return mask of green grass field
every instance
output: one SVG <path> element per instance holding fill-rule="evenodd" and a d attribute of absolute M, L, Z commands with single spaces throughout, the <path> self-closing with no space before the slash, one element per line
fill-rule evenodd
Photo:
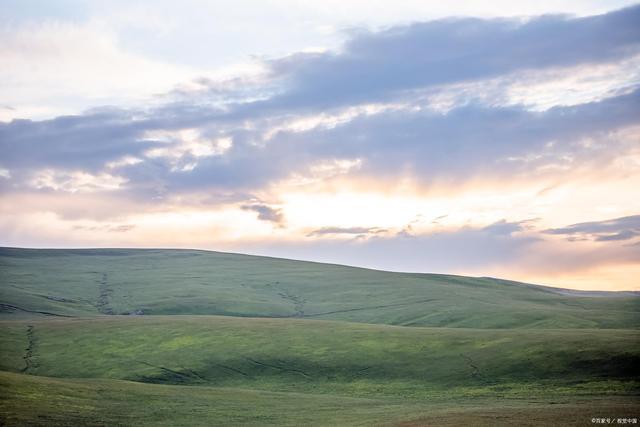
<path fill-rule="evenodd" d="M 158 385 L 116 380 L 91 380 L 63 379 L 24 375 L 2 372 L 0 376 L 0 405 L 6 425 L 114 425 L 171 426 L 194 425 L 255 426 L 271 425 L 288 426 L 325 425 L 338 426 L 416 426 L 431 425 L 454 426 L 466 425 L 483 426 L 508 425 L 532 426 L 553 424 L 571 426 L 591 426 L 592 413 L 600 417 L 637 417 L 637 399 L 621 396 L 600 397 L 586 396 L 548 399 L 462 398 L 451 397 L 418 401 L 393 398 L 355 398 L 342 396 L 276 392 L 216 387 Z"/>
<path fill-rule="evenodd" d="M 443 275 L 391 273 L 350 267 L 214 252 L 182 250 L 33 250 L 0 248 L 1 311 L 11 319 L 20 314 L 41 312 L 70 316 L 91 316 L 101 314 L 128 314 L 139 310 L 148 315 L 217 315 L 251 317 L 292 317 L 411 326 L 495 328 L 640 328 L 640 298 L 630 294 L 588 298 L 558 294 L 553 289 L 494 279 Z"/>
<path fill-rule="evenodd" d="M 553 399 L 457 398 L 434 399 L 417 401 L 379 397 L 375 398 L 355 398 L 342 396 L 276 392 L 232 388 L 146 384 L 119 380 L 74 380 L 24 375 L 2 372 L 0 376 L 0 405 L 6 425 L 108 425 L 177 426 L 188 425 L 261 426 L 266 425 L 289 426 L 324 425 L 337 426 L 416 426 L 433 425 L 452 426 L 469 425 L 480 426 L 513 425 L 525 426 L 548 425 L 584 426 L 591 425 L 592 414 L 602 417 L 637 417 L 637 400 L 626 396 L 601 397 L 585 396 Z"/>
<path fill-rule="evenodd" d="M 200 251 L 154 250 L 30 250 L 0 248 L 0 425 L 403 425 L 591 425 L 592 417 L 640 418 L 640 298 L 632 293 L 582 294 L 494 279 L 438 275 L 390 273 L 349 267 Z"/>

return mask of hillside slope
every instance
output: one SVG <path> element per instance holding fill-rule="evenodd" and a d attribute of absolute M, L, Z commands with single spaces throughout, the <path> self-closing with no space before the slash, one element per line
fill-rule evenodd
<path fill-rule="evenodd" d="M 414 328 L 302 319 L 259 319 L 218 316 L 107 316 L 88 319 L 53 319 L 0 322 L 0 370 L 54 377 L 127 379 L 140 382 L 241 387 L 286 391 L 334 393 L 359 396 L 390 395 L 406 397 L 427 397 L 444 393 L 458 395 L 499 392 L 510 395 L 560 392 L 624 392 L 636 388 L 640 377 L 640 332 L 633 330 L 480 330 L 457 328 Z"/>
<path fill-rule="evenodd" d="M 73 250 L 44 250 L 0 248 L 0 314 L 9 319 L 27 316 L 87 316 L 137 313 L 147 315 L 187 314 L 256 317 L 284 317 L 337 320 L 398 325 L 491 328 L 638 328 L 640 324 L 640 298 L 632 294 L 607 293 L 594 297 L 560 293 L 548 288 L 495 279 L 429 274 L 394 273 L 343 266 L 195 250 L 141 250 L 119 249 Z"/>

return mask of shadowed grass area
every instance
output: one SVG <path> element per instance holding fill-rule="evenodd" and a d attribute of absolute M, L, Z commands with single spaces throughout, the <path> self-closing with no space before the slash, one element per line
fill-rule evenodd
<path fill-rule="evenodd" d="M 602 293 L 597 297 L 562 295 L 552 289 L 493 279 L 444 275 L 395 273 L 332 265 L 243 255 L 191 250 L 140 250 L 118 249 L 70 250 L 37 250 L 0 248 L 0 312 L 7 318 L 41 315 L 86 316 L 104 314 L 200 314 L 257 317 L 298 317 L 400 325 L 487 328 L 639 328 L 640 298 L 631 294 Z"/>
<path fill-rule="evenodd" d="M 296 319 L 259 319 L 210 316 L 106 316 L 102 318 L 17 321 L 1 322 L 0 340 L 3 344 L 0 356 L 2 369 L 45 376 L 124 379 L 153 383 L 211 385 L 308 392 L 336 393 L 360 396 L 389 395 L 416 397 L 450 394 L 471 395 L 495 394 L 514 395 L 556 392 L 562 394 L 630 393 L 634 391 L 640 376 L 640 332 L 629 330 L 480 330 L 453 328 L 416 328 Z"/>
<path fill-rule="evenodd" d="M 416 426 L 439 425 L 449 426 L 470 425 L 482 426 L 511 425 L 529 426 L 542 425 L 591 426 L 591 417 L 637 417 L 638 408 L 637 399 L 629 397 L 612 397 L 604 398 L 584 397 L 570 400 L 565 398 L 511 399 L 470 399 L 460 398 L 417 401 L 393 398 L 360 399 L 341 396 L 269 392 L 241 389 L 209 387 L 156 385 L 114 380 L 81 380 L 57 379 L 0 372 L 0 423 L 9 426 L 47 425 L 51 426 L 90 425 L 184 426 L 218 425 L 231 426 Z"/>

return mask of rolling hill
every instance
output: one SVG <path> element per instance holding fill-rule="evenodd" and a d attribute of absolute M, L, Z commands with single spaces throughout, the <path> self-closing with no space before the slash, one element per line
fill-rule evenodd
<path fill-rule="evenodd" d="M 0 423 L 8 425 L 359 425 L 591 425 L 591 418 L 603 416 L 630 417 L 640 415 L 640 298 L 632 293 L 581 293 L 495 279 L 443 275 L 393 273 L 333 265 L 203 251 L 106 249 L 84 250 L 41 250 L 2 248 L 0 256 Z"/>
<path fill-rule="evenodd" d="M 36 250 L 4 248 L 0 250 L 1 314 L 10 318 L 23 314 L 36 314 L 66 316 L 91 316 L 103 314 L 188 315 L 218 315 L 252 317 L 302 318 L 412 326 L 491 328 L 638 328 L 640 324 L 640 298 L 630 293 L 607 293 L 591 298 L 543 287 L 495 279 L 445 275 L 394 273 L 343 266 L 234 254 L 187 250 L 142 250 L 120 249 L 64 250 Z"/>

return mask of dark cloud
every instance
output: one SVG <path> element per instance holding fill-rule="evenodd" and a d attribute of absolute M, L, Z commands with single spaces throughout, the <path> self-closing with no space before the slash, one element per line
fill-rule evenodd
<path fill-rule="evenodd" d="M 635 215 L 631 216 L 623 217 L 607 220 L 573 224 L 566 227 L 544 230 L 543 232 L 549 234 L 562 235 L 571 240 L 619 241 L 632 239 L 640 235 L 640 215 Z"/>
<path fill-rule="evenodd" d="M 596 237 L 596 241 L 611 241 L 628 240 L 638 236 L 640 236 L 640 230 L 625 230 L 614 234 L 604 235 L 600 235 Z"/>
<path fill-rule="evenodd" d="M 615 61 L 640 52 L 640 6 L 634 6 L 605 14 L 575 19 L 564 15 L 547 15 L 527 20 L 505 19 L 453 18 L 394 27 L 378 32 L 359 30 L 351 31 L 348 40 L 339 52 L 300 53 L 265 62 L 272 79 L 262 85 L 229 83 L 222 91 L 219 83 L 200 78 L 199 84 L 206 88 L 198 93 L 210 100 L 219 97 L 222 92 L 228 101 L 238 98 L 234 90 L 242 92 L 245 99 L 252 98 L 240 88 L 251 86 L 257 102 L 233 101 L 227 103 L 226 113 L 214 114 L 220 121 L 317 112 L 356 104 L 390 101 L 432 88 L 448 84 L 481 80 L 527 70 L 536 70 Z M 187 105 L 193 106 L 194 92 L 186 94 Z M 203 116 L 198 108 L 190 112 L 193 117 Z"/>
<path fill-rule="evenodd" d="M 32 171 L 44 168 L 114 173 L 127 179 L 126 189 L 145 197 L 195 190 L 208 190 L 249 192 L 296 173 L 304 175 L 315 162 L 361 159 L 360 174 L 384 178 L 408 173 L 425 180 L 439 179 L 461 180 L 483 173 L 495 176 L 517 173 L 534 174 L 537 167 L 550 165 L 575 166 L 583 162 L 603 162 L 629 148 L 630 141 L 609 140 L 606 145 L 586 146 L 578 143 L 581 138 L 609 137 L 611 131 L 638 123 L 637 113 L 640 109 L 640 91 L 599 101 L 570 107 L 558 107 L 542 112 L 533 112 L 517 107 L 492 107 L 471 104 L 442 114 L 425 111 L 388 112 L 359 118 L 333 128 L 317 128 L 304 132 L 279 132 L 268 143 L 259 139 L 264 129 L 251 130 L 239 129 L 228 131 L 234 144 L 224 155 L 196 158 L 186 153 L 177 166 L 193 162 L 197 166 L 192 170 L 181 170 L 168 158 L 146 158 L 144 162 L 110 171 L 104 165 L 127 155 L 144 158 L 144 152 L 151 148 L 174 146 L 143 138 L 145 131 L 154 130 L 155 122 L 128 120 L 119 115 L 79 116 L 41 122 L 19 121 L 0 125 L 0 148 L 5 155 L 0 160 L 0 166 L 10 170 L 12 179 L 2 181 L 5 186 L 22 186 Z M 549 141 L 557 142 L 550 148 L 546 147 Z"/>
<path fill-rule="evenodd" d="M 638 123 L 637 113 L 640 109 L 640 91 L 600 101 L 569 107 L 557 107 L 544 112 L 533 112 L 517 107 L 493 107 L 470 105 L 455 109 L 446 114 L 438 114 L 427 111 L 407 111 L 382 113 L 358 118 L 330 129 L 318 128 L 305 132 L 281 132 L 270 143 L 267 150 L 257 149 L 254 154 L 271 158 L 261 167 L 272 168 L 273 176 L 280 178 L 293 171 L 301 173 L 312 163 L 321 160 L 344 159 L 359 159 L 363 162 L 358 172 L 374 177 L 391 177 L 407 173 L 425 180 L 443 179 L 464 180 L 481 172 L 493 176 L 512 175 L 516 173 L 535 174 L 538 167 L 556 165 L 560 167 L 574 166 L 594 161 L 603 163 L 630 148 L 631 141 L 609 140 L 606 146 L 599 145 L 587 146 L 579 143 L 584 138 L 609 138 L 611 131 Z M 548 141 L 554 141 L 554 145 L 549 148 Z M 206 168 L 195 173 L 206 173 Z"/>
<path fill-rule="evenodd" d="M 435 179 L 464 180 L 474 175 L 511 176 L 515 173 L 534 175 L 538 167 L 576 167 L 583 163 L 595 162 L 602 164 L 627 150 L 632 142 L 623 140 L 608 140 L 606 145 L 585 146 L 579 142 L 584 138 L 610 138 L 611 131 L 638 123 L 637 112 L 640 108 L 640 91 L 600 101 L 568 107 L 558 107 L 542 112 L 532 112 L 520 107 L 491 107 L 480 105 L 469 105 L 454 109 L 446 114 L 437 114 L 429 111 L 391 112 L 356 118 L 349 122 L 329 129 L 320 127 L 304 132 L 279 132 L 266 144 L 259 138 L 264 129 L 229 131 L 234 141 L 232 148 L 222 156 L 185 160 L 197 160 L 197 168 L 187 172 L 174 172 L 166 162 L 154 160 L 126 168 L 127 177 L 134 183 L 153 181 L 162 183 L 167 192 L 216 188 L 220 190 L 248 191 L 288 177 L 293 173 L 304 175 L 315 162 L 360 159 L 362 163 L 358 173 L 374 177 L 393 177 L 407 172 L 426 181 Z M 555 142 L 553 147 L 547 147 L 549 141 Z"/>
<path fill-rule="evenodd" d="M 509 222 L 503 219 L 484 228 L 482 230 L 491 234 L 498 236 L 510 236 L 514 233 L 520 232 L 525 230 L 525 227 L 523 225 L 528 221 L 513 222 Z"/>
<path fill-rule="evenodd" d="M 283 225 L 284 221 L 284 217 L 280 209 L 276 209 L 272 207 L 265 204 L 255 203 L 240 206 L 244 210 L 253 211 L 258 213 L 258 219 L 274 223 L 278 225 Z"/>
<path fill-rule="evenodd" d="M 271 105 L 286 105 L 298 107 L 325 108 L 341 104 L 377 101 L 398 93 L 431 86 L 493 77 L 521 70 L 538 69 L 612 61 L 639 51 L 640 45 L 640 5 L 602 15 L 572 19 L 565 16 L 553 15 L 538 17 L 525 22 L 509 19 L 448 19 L 392 28 L 381 32 L 357 32 L 339 53 L 302 53 L 271 62 L 274 74 L 288 79 L 289 91 L 265 103 Z"/>
<path fill-rule="evenodd" d="M 9 123 L 0 123 L 0 150 L 3 154 L 0 163 L 13 169 L 24 167 L 49 167 L 72 168 L 81 166 L 86 169 L 91 170 L 102 168 L 106 162 L 115 160 L 125 155 L 139 155 L 147 149 L 158 145 L 152 141 L 138 141 L 145 129 L 132 114 L 118 111 L 74 116 L 64 116 L 45 121 L 15 120 Z"/>

